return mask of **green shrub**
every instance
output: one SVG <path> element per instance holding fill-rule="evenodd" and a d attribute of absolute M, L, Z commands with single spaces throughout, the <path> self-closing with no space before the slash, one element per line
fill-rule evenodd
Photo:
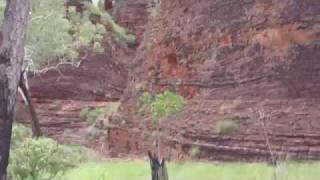
<path fill-rule="evenodd" d="M 108 12 L 104 11 L 103 11 L 89 2 L 83 2 L 84 5 L 86 10 L 85 11 L 83 14 L 85 15 L 86 19 L 89 19 L 90 15 L 96 15 L 101 18 L 100 19 L 100 21 L 94 26 L 97 26 L 95 31 L 90 31 L 95 33 L 92 34 L 103 34 L 105 33 L 105 29 L 104 26 L 106 26 L 110 27 L 112 31 L 117 35 L 115 36 L 117 41 L 120 42 L 127 44 L 131 44 L 135 43 L 136 40 L 134 35 L 128 33 L 126 29 L 119 25 L 114 21 L 112 17 Z M 76 18 L 79 19 L 79 17 Z M 80 21 L 75 21 L 78 22 Z"/>
<path fill-rule="evenodd" d="M 92 23 L 90 19 L 91 14 L 92 15 L 98 15 L 100 14 L 100 10 L 95 7 L 90 3 L 88 2 L 84 2 L 85 6 L 85 10 L 81 13 L 77 12 L 74 7 L 70 7 L 69 10 L 69 19 L 72 25 L 72 35 L 74 39 L 74 46 L 77 48 L 85 47 L 89 47 L 94 50 L 98 53 L 103 53 L 104 49 L 101 45 L 102 42 L 105 34 L 106 34 L 106 29 L 104 25 L 98 22 L 96 23 Z"/>
<path fill-rule="evenodd" d="M 119 42 L 121 42 L 129 44 L 134 44 L 136 41 L 136 37 L 133 35 L 128 33 L 125 28 L 122 27 L 115 22 L 109 13 L 105 12 L 101 15 L 101 20 L 102 24 L 106 25 L 107 26 L 111 27 L 114 33 L 115 32 L 117 36 L 116 35 L 116 40 Z"/>
<path fill-rule="evenodd" d="M 185 101 L 183 97 L 174 93 L 170 91 L 166 90 L 165 92 L 156 95 L 154 100 L 151 104 L 151 113 L 153 118 L 156 119 L 163 117 L 169 116 L 176 113 L 180 112 L 183 108 L 185 103 Z"/>
<path fill-rule="evenodd" d="M 151 114 L 154 120 L 156 120 L 160 118 L 172 115 L 179 112 L 183 109 L 185 102 L 184 98 L 181 96 L 174 93 L 170 91 L 167 90 L 162 93 L 155 95 L 154 97 L 148 92 L 143 93 L 139 98 L 138 103 L 139 112 L 147 112 Z"/>
<path fill-rule="evenodd" d="M 100 11 L 102 10 L 98 9 L 100 8 L 94 5 L 90 2 L 85 1 L 81 3 L 84 4 L 85 9 L 89 11 L 91 13 L 89 14 L 97 15 L 101 15 L 102 12 Z"/>
<path fill-rule="evenodd" d="M 18 148 L 12 149 L 11 156 L 10 154 L 9 174 L 12 179 L 22 180 L 33 179 L 31 180 L 47 179 L 51 179 L 60 175 L 63 174 L 64 171 L 73 166 L 70 160 L 66 155 L 63 147 L 53 140 L 47 138 L 43 138 L 35 139 L 29 138 L 20 144 Z"/>
<path fill-rule="evenodd" d="M 25 139 L 33 137 L 32 136 L 32 131 L 31 129 L 20 124 L 15 123 L 13 124 L 12 133 L 11 144 L 11 148 L 17 148 Z"/>
<path fill-rule="evenodd" d="M 47 138 L 32 139 L 32 133 L 31 129 L 20 124 L 14 124 L 13 126 L 10 157 L 8 170 L 10 179 L 17 180 L 30 180 L 51 179 L 55 177 L 58 177 L 64 173 L 64 171 L 71 167 L 73 167 L 80 163 L 98 159 L 96 154 L 89 150 L 81 146 L 64 145 L 60 145 L 55 141 L 51 139 Z"/>
<path fill-rule="evenodd" d="M 224 135 L 226 135 L 230 134 L 236 130 L 237 129 L 239 125 L 234 119 L 227 118 L 222 120 L 221 120 L 216 123 L 216 129 L 217 133 Z"/>

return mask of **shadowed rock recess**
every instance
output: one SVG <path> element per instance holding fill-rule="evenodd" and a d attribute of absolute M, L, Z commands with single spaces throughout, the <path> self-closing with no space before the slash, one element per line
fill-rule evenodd
<path fill-rule="evenodd" d="M 132 90 L 133 84 L 144 84 L 149 90 L 158 91 L 169 88 L 175 90 L 187 98 L 188 102 L 183 112 L 176 116 L 164 120 L 163 125 L 167 132 L 165 143 L 168 148 L 188 153 L 191 147 L 197 146 L 200 150 L 199 158 L 206 157 L 219 160 L 269 160 L 272 153 L 275 158 L 320 159 L 320 15 L 320 0 L 197 0 L 161 0 L 160 4 L 153 8 L 143 39 L 131 68 L 129 89 L 125 93 L 125 97 L 133 97 L 138 94 L 139 90 Z M 235 125 L 232 131 L 226 134 L 219 132 L 219 122 L 227 119 L 234 121 Z"/>

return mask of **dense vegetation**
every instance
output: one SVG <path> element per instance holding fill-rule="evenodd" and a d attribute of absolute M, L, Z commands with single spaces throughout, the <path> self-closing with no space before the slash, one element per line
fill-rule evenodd
<path fill-rule="evenodd" d="M 40 0 L 33 0 L 32 15 L 29 26 L 27 38 L 27 43 L 25 47 L 25 64 L 30 70 L 35 71 L 54 66 L 60 63 L 66 63 L 76 65 L 79 58 L 79 51 L 92 50 L 98 53 L 104 53 L 103 43 L 109 43 L 110 46 L 113 43 L 119 43 L 123 45 L 130 44 L 135 42 L 135 36 L 127 33 L 125 29 L 117 24 L 108 13 L 95 6 L 87 1 L 83 1 L 84 9 L 82 12 L 77 12 L 75 6 L 66 7 L 63 1 L 49 0 L 44 1 Z M 5 1 L 0 1 L 0 22 L 2 22 L 4 9 L 5 5 Z M 92 17 L 98 17 L 98 20 L 93 21 Z"/>
<path fill-rule="evenodd" d="M 22 125 L 17 124 L 13 127 L 12 142 L 10 160 L 9 168 L 8 170 L 10 178 L 14 180 L 27 180 L 54 179 L 63 177 L 64 172 L 71 168 L 76 167 L 80 163 L 95 159 L 96 155 L 87 149 L 83 147 L 79 146 L 73 146 L 61 145 L 55 141 L 49 138 L 32 138 L 30 129 Z"/>

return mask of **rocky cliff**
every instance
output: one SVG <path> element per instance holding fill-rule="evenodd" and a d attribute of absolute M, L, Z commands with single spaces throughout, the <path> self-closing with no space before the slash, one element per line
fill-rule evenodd
<path fill-rule="evenodd" d="M 107 57 L 90 57 L 77 69 L 70 70 L 66 67 L 61 69 L 63 76 L 56 72 L 50 72 L 41 77 L 33 77 L 30 81 L 32 92 L 39 102 L 39 112 L 43 127 L 49 126 L 47 134 L 55 137 L 70 128 L 70 141 L 81 140 L 86 123 L 80 120 L 77 116 L 83 107 L 100 107 L 105 102 L 90 102 L 94 101 L 113 101 L 121 98 L 124 103 L 123 112 L 129 113 L 124 125 L 108 130 L 108 137 L 98 143 L 110 156 L 119 156 L 131 154 L 143 155 L 152 148 L 152 128 L 150 119 L 137 115 L 134 108 L 136 100 L 143 91 L 159 92 L 168 89 L 175 91 L 188 100 L 183 111 L 177 115 L 161 120 L 162 128 L 162 150 L 165 157 L 181 158 L 189 155 L 191 150 L 198 149 L 197 157 L 216 160 L 268 160 L 292 158 L 303 159 L 320 159 L 320 51 L 320 0 L 163 0 L 159 1 L 145 0 L 123 0 L 116 3 L 112 8 L 113 14 L 119 23 L 137 35 L 139 46 L 134 59 L 134 48 L 130 49 L 130 53 L 117 55 L 114 59 Z M 119 66 L 120 61 L 125 67 Z"/>
<path fill-rule="evenodd" d="M 179 149 L 186 153 L 194 146 L 200 147 L 200 157 L 209 157 L 213 159 L 233 160 L 237 159 L 256 160 L 264 160 L 272 158 L 287 158 L 320 159 L 320 103 L 319 99 L 320 95 L 320 0 L 200 0 L 196 2 L 192 0 L 161 0 L 153 9 L 149 17 L 149 21 L 143 40 L 131 69 L 131 84 L 143 84 L 149 91 L 160 91 L 164 89 L 174 89 L 189 100 L 183 112 L 174 117 L 164 120 L 164 129 L 167 129 L 166 144 L 172 149 Z M 232 120 L 236 125 L 232 132 L 228 134 L 222 134 L 217 131 L 220 122 L 227 119 Z M 138 94 L 136 90 L 129 86 L 128 97 Z"/>

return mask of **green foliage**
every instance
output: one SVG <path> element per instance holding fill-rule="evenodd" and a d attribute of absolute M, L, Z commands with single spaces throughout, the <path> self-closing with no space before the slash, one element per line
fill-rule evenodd
<path fill-rule="evenodd" d="M 53 140 L 46 138 L 33 139 L 29 138 L 20 144 L 19 147 L 12 150 L 10 157 L 9 173 L 12 179 L 22 180 L 26 180 L 28 179 L 32 180 L 45 179 L 51 179 L 56 177 L 64 171 L 71 167 L 70 161 L 65 154 L 63 147 Z"/>
<path fill-rule="evenodd" d="M 32 133 L 31 129 L 24 126 L 20 124 L 14 123 L 12 130 L 11 149 L 12 148 L 17 148 L 25 139 L 30 138 L 32 137 Z"/>
<path fill-rule="evenodd" d="M 79 40 L 81 45 L 85 46 L 89 46 L 96 33 L 96 26 L 94 25 L 90 22 L 86 22 L 82 24 L 79 27 Z"/>
<path fill-rule="evenodd" d="M 72 37 L 69 32 L 72 27 L 70 23 L 65 17 L 65 7 L 63 1 L 49 0 L 44 1 L 42 0 L 33 0 L 32 17 L 29 24 L 28 29 L 26 48 L 26 58 L 31 64 L 33 69 L 38 69 L 42 66 L 49 66 L 66 57 L 77 58 L 77 54 L 73 48 L 73 41 Z"/>
<path fill-rule="evenodd" d="M 197 146 L 193 145 L 190 149 L 189 154 L 191 157 L 195 157 L 199 155 L 200 151 L 200 150 L 199 146 Z"/>
<path fill-rule="evenodd" d="M 131 44 L 135 43 L 136 39 L 134 35 L 128 33 L 124 28 L 119 25 L 112 19 L 111 15 L 106 12 L 104 12 L 101 16 L 101 20 L 102 24 L 103 24 L 112 28 L 113 32 L 115 32 L 117 36 L 117 41 L 120 42 Z"/>
<path fill-rule="evenodd" d="M 227 118 L 222 120 L 221 120 L 216 123 L 216 129 L 217 133 L 224 135 L 226 135 L 230 134 L 236 130 L 237 129 L 239 125 L 234 119 Z"/>
<path fill-rule="evenodd" d="M 100 35 L 105 33 L 105 28 L 104 26 L 110 27 L 112 31 L 116 34 L 116 40 L 119 42 L 133 44 L 131 43 L 135 43 L 136 40 L 134 35 L 128 33 L 125 28 L 122 27 L 115 22 L 112 17 L 108 12 L 104 11 L 103 11 L 89 2 L 83 2 L 85 9 L 82 16 L 83 19 L 90 19 L 90 16 L 94 15 L 98 17 L 99 21 L 93 26 L 97 26 L 95 30 L 91 28 L 90 34 L 100 34 Z M 71 19 L 75 22 L 80 24 L 81 27 L 82 23 L 82 22 L 78 20 L 82 17 L 77 12 L 76 14 L 78 15 L 74 15 L 75 10 L 72 10 L 73 14 L 70 15 Z M 98 39 L 100 38 L 98 37 L 94 37 Z M 88 30 L 87 28 L 87 32 L 89 32 Z"/>
<path fill-rule="evenodd" d="M 97 53 L 105 53 L 102 44 L 106 31 L 105 26 L 110 26 L 116 35 L 115 38 L 121 42 L 128 43 L 135 41 L 135 37 L 127 33 L 125 29 L 115 23 L 115 22 L 109 14 L 96 7 L 89 2 L 82 2 L 86 9 L 81 13 L 76 11 L 74 7 L 69 7 L 68 11 L 69 13 L 67 17 L 65 16 L 66 8 L 64 1 L 48 0 L 33 0 L 32 15 L 28 29 L 27 40 L 25 48 L 25 57 L 26 63 L 30 68 L 32 70 L 38 70 L 44 67 L 53 66 L 60 62 L 64 62 L 73 63 L 79 56 L 78 50 L 85 48 L 94 50 Z M 0 22 L 2 21 L 5 4 L 5 1 L 0 1 Z M 92 16 L 97 16 L 98 21 L 93 23 L 91 19 Z M 104 17 L 108 17 L 104 25 L 100 19 Z"/>
<path fill-rule="evenodd" d="M 138 101 L 138 104 L 139 112 L 150 112 L 154 120 L 156 120 L 160 118 L 169 116 L 179 112 L 183 109 L 185 102 L 184 98 L 181 96 L 174 93 L 170 91 L 167 90 L 162 93 L 155 95 L 155 97 L 151 97 L 153 96 L 148 92 L 143 93 L 140 97 Z"/>
<path fill-rule="evenodd" d="M 32 139 L 32 134 L 31 129 L 19 124 L 14 124 L 12 134 L 12 141 L 11 148 L 9 165 L 8 170 L 10 179 L 19 180 L 29 180 L 52 179 L 55 177 L 59 177 L 67 170 L 71 167 L 73 167 L 82 162 L 87 162 L 90 160 L 97 159 L 95 154 L 83 147 L 79 146 L 72 146 L 60 145 L 55 141 L 51 139 L 47 138 Z"/>
<path fill-rule="evenodd" d="M 90 12 L 90 14 L 95 15 L 101 15 L 102 12 L 98 7 L 94 6 L 91 2 L 83 1 L 85 2 L 81 2 L 83 3 L 86 10 Z"/>
<path fill-rule="evenodd" d="M 88 2 L 83 2 L 84 5 L 85 3 L 85 8 L 84 12 L 80 13 L 76 12 L 75 8 L 70 6 L 69 11 L 69 18 L 72 25 L 72 34 L 75 42 L 75 46 L 78 48 L 85 47 L 90 47 L 96 51 L 98 53 L 103 53 L 104 49 L 101 45 L 103 38 L 106 33 L 106 30 L 104 25 L 98 22 L 94 23 L 89 19 L 93 15 L 98 15 L 101 13 L 100 10 Z"/>
<path fill-rule="evenodd" d="M 151 104 L 151 112 L 154 119 L 155 119 L 172 115 L 173 114 L 180 112 L 183 108 L 185 103 L 185 101 L 183 97 L 174 93 L 170 91 L 166 90 L 165 92 L 156 95 L 154 100 Z"/>

